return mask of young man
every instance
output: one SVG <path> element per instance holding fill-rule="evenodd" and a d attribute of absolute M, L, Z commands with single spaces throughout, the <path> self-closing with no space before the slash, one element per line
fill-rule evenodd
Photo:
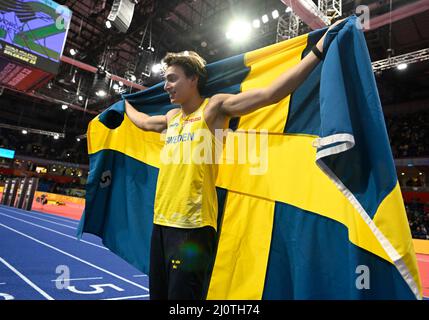
<path fill-rule="evenodd" d="M 170 53 L 163 59 L 166 66 L 164 90 L 168 92 L 171 103 L 180 106 L 171 110 L 165 115 L 149 116 L 136 110 L 126 101 L 126 112 L 131 121 L 141 129 L 160 133 L 166 130 L 165 141 L 157 185 L 154 213 L 154 223 L 151 244 L 149 282 L 151 299 L 204 299 L 206 296 L 211 268 L 215 252 L 217 221 L 217 199 L 215 185 L 217 173 L 217 166 L 211 157 L 205 161 L 189 161 L 196 158 L 187 159 L 184 150 L 194 150 L 201 141 L 195 138 L 197 133 L 205 130 L 210 136 L 208 148 L 212 149 L 215 143 L 214 130 L 227 128 L 231 118 L 248 114 L 260 108 L 276 103 L 290 94 L 303 82 L 320 60 L 326 33 L 309 54 L 298 64 L 277 78 L 270 86 L 236 94 L 217 94 L 208 99 L 203 98 L 200 93 L 206 79 L 205 61 L 195 52 Z M 170 161 L 172 156 L 176 161 Z"/>

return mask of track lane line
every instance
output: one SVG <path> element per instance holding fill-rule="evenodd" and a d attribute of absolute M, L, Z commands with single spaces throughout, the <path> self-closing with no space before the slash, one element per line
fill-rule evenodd
<path fill-rule="evenodd" d="M 5 216 L 9 218 L 23 222 L 34 226 L 39 228 L 44 229 L 49 231 L 63 236 L 77 241 L 80 242 L 82 242 L 93 246 L 98 247 L 104 250 L 110 251 L 109 249 L 103 246 L 101 246 L 85 240 L 78 240 L 76 236 L 72 236 L 43 226 L 18 218 L 11 216 L 8 215 L 0 212 L 0 216 Z"/>
<path fill-rule="evenodd" d="M 147 294 L 145 295 L 132 296 L 124 297 L 112 298 L 100 299 L 103 300 L 124 300 L 136 298 L 148 297 L 151 295 Z"/>
<path fill-rule="evenodd" d="M 77 278 L 63 279 L 57 280 L 59 279 L 51 280 L 51 282 L 59 282 L 70 281 L 74 281 L 91 280 L 101 280 L 104 278 L 100 277 L 89 277 L 87 278 Z"/>
<path fill-rule="evenodd" d="M 4 208 L 0 208 L 7 211 L 10 211 L 14 213 L 28 217 L 42 221 L 43 221 L 57 225 L 58 225 L 75 230 L 77 229 L 77 227 L 73 227 L 68 225 L 62 224 L 56 222 L 41 218 L 37 217 L 34 217 L 30 215 L 18 212 L 14 210 Z"/>
<path fill-rule="evenodd" d="M 149 289 L 141 285 L 127 279 L 114 273 L 96 265 L 89 262 L 69 253 L 62 250 L 56 247 L 44 242 L 33 237 L 1 223 L 0 222 L 0 226 L 25 237 L 49 248 L 65 255 L 71 258 L 90 266 L 98 270 L 108 274 L 111 276 L 142 289 L 149 291 Z"/>
<path fill-rule="evenodd" d="M 31 210 L 32 211 L 24 211 L 30 214 L 32 214 L 59 221 L 66 222 L 74 224 L 79 224 L 79 220 L 65 218 L 54 214 L 44 213 L 39 211 L 35 211 Z M 21 211 L 21 209 L 14 208 L 17 210 Z"/>
<path fill-rule="evenodd" d="M 5 260 L 1 257 L 0 258 L 0 262 L 1 262 L 12 271 L 39 293 L 48 300 L 56 300 L 53 298 L 48 294 L 40 288 L 34 283 L 24 275 L 16 269 Z"/>

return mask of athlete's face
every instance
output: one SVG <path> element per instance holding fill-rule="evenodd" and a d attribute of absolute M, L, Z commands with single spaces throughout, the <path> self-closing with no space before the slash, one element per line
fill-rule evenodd
<path fill-rule="evenodd" d="M 176 104 L 182 104 L 189 100 L 197 92 L 197 85 L 198 77 L 192 77 L 188 78 L 185 73 L 182 67 L 177 65 L 173 65 L 168 67 L 165 73 L 165 81 L 164 90 L 168 93 L 170 97 L 171 103 Z"/>

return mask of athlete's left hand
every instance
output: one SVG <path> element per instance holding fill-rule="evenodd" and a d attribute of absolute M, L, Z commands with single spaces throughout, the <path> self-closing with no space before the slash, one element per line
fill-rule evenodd
<path fill-rule="evenodd" d="M 344 18 L 344 19 L 339 20 L 332 24 L 328 29 L 323 36 L 318 42 L 316 45 L 319 50 L 319 51 L 323 53 L 323 45 L 325 37 L 329 30 L 330 30 L 340 23 L 347 19 L 348 18 Z"/>

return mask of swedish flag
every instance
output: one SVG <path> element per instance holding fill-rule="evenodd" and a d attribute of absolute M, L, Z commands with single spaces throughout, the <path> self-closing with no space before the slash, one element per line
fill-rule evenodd
<path fill-rule="evenodd" d="M 267 130 L 267 167 L 263 174 L 251 174 L 254 164 L 229 161 L 220 164 L 217 185 L 219 208 L 219 241 L 208 293 L 208 299 L 420 299 L 422 292 L 413 245 L 395 169 L 366 43 L 357 17 L 352 16 L 329 31 L 324 44 L 325 59 L 313 71 L 298 89 L 278 103 L 232 121 L 230 138 L 249 135 L 250 130 Z M 87 133 L 90 164 L 85 211 L 77 234 L 88 232 L 100 236 L 107 247 L 143 272 L 148 273 L 150 241 L 154 201 L 162 141 L 157 133 L 145 132 L 134 126 L 125 114 L 123 100 L 114 104 L 91 122 Z M 208 77 L 205 95 L 210 96 L 216 93 L 237 93 L 268 85 L 278 76 L 301 61 L 327 30 L 318 30 L 299 37 L 207 65 Z M 125 96 L 138 109 L 151 115 L 162 114 L 173 108 L 161 83 L 142 92 Z"/>

